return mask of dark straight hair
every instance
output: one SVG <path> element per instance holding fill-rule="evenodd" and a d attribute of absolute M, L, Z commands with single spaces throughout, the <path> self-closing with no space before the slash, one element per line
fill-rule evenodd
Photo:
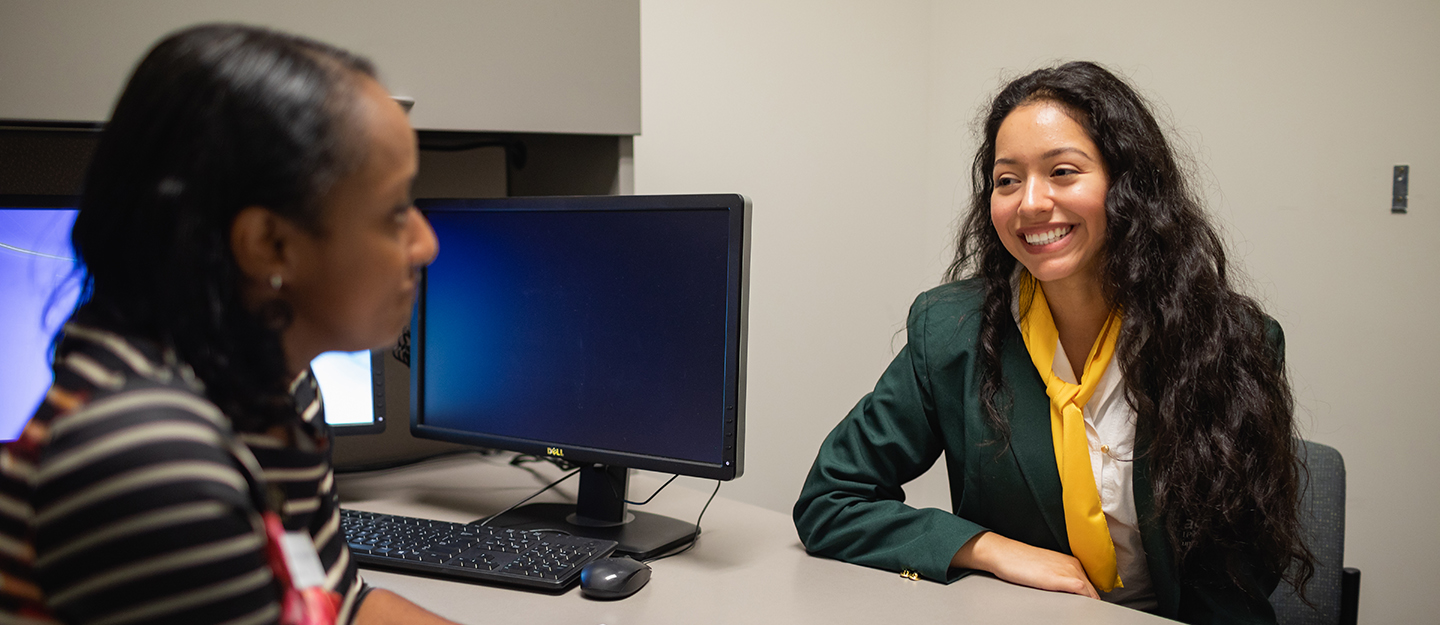
<path fill-rule="evenodd" d="M 230 417 L 237 429 L 255 431 L 295 418 L 279 334 L 291 316 L 279 300 L 263 310 L 249 311 L 242 299 L 243 279 L 230 248 L 230 226 L 240 209 L 258 204 L 319 234 L 322 200 L 336 181 L 359 166 L 364 154 L 352 119 L 359 78 L 375 76 L 373 65 L 359 56 L 313 40 L 251 26 L 218 24 L 192 27 L 169 35 L 152 48 L 132 74 L 103 132 L 87 175 L 71 240 L 82 267 L 82 296 L 74 318 L 127 335 L 150 340 L 173 351 L 205 383 L 207 395 Z"/>
<path fill-rule="evenodd" d="M 1016 107 L 1047 102 L 1058 106 L 1085 131 L 1099 149 L 1110 180 L 1105 203 L 1106 231 L 1101 276 L 1103 292 L 1124 314 L 1116 355 L 1124 380 L 1125 398 L 1137 415 L 1137 436 L 1149 436 L 1149 462 L 1158 521 L 1165 527 L 1184 574 L 1204 569 L 1224 571 L 1239 585 L 1238 561 L 1255 554 L 1278 574 L 1290 568 L 1301 589 L 1313 572 L 1314 559 L 1302 540 L 1297 508 L 1300 483 L 1293 423 L 1294 404 L 1283 361 L 1283 338 L 1256 302 L 1232 286 L 1223 245 L 1145 100 L 1123 80 L 1094 62 L 1073 62 L 1032 72 L 1005 84 L 982 118 L 982 140 L 972 165 L 972 197 L 958 234 L 956 254 L 946 279 L 978 278 L 985 292 L 980 325 L 980 402 L 999 437 L 1008 439 L 1007 402 L 1000 353 L 1004 340 L 1019 340 L 1011 310 L 1016 260 L 1004 247 L 990 217 L 997 132 Z"/>

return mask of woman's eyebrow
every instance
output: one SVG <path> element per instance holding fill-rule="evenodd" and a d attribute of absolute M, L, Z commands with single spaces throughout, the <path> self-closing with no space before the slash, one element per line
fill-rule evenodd
<path fill-rule="evenodd" d="M 1041 155 L 1042 160 L 1049 159 L 1067 153 L 1074 153 L 1094 162 L 1095 159 L 1081 148 L 1066 146 L 1052 149 Z M 996 159 L 994 163 L 998 165 L 1002 164 L 1013 165 L 1019 164 L 1018 159 L 1006 158 L 1002 157 Z"/>
<path fill-rule="evenodd" d="M 1080 148 L 1068 146 L 1063 146 L 1048 151 L 1042 155 L 1042 158 L 1048 159 L 1062 154 L 1071 153 L 1077 154 L 1089 160 L 1095 160 L 1089 154 Z"/>

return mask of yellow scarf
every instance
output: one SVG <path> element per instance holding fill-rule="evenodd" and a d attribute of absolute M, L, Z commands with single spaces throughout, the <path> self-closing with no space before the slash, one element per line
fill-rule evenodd
<path fill-rule="evenodd" d="M 1067 533 L 1072 552 L 1083 566 L 1090 580 L 1097 590 L 1108 592 L 1123 585 L 1118 575 L 1115 551 L 1092 472 L 1087 436 L 1082 410 L 1095 391 L 1114 354 L 1121 323 L 1119 311 L 1111 311 L 1087 358 L 1079 385 L 1066 382 L 1054 374 L 1053 365 L 1057 351 L 1058 333 L 1040 283 L 1025 271 L 1021 278 L 1023 289 L 1034 291 L 1033 299 L 1020 325 L 1025 344 L 1035 366 L 1046 385 L 1046 391 L 1051 401 L 1051 425 L 1055 454 L 1062 486 L 1062 499 Z"/>

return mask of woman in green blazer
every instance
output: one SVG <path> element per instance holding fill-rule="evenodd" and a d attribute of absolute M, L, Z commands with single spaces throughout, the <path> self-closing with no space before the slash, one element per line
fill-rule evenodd
<path fill-rule="evenodd" d="M 946 284 L 918 297 L 907 320 L 908 342 L 875 387 L 825 439 L 793 513 L 802 540 L 812 553 L 949 583 L 978 569 L 1014 583 L 1118 601 L 1191 623 L 1275 622 L 1268 598 L 1292 560 L 1301 583 L 1313 571 L 1313 559 L 1300 540 L 1291 397 L 1283 366 L 1283 336 L 1255 302 L 1229 286 L 1223 249 L 1144 101 L 1124 82 L 1095 64 L 1079 62 L 1033 72 L 1006 85 L 990 107 L 973 170 L 974 192 Z M 945 454 L 952 511 L 905 506 L 902 486 L 926 471 Z M 1113 473 L 1090 472 L 1094 462 L 1125 465 L 1117 497 Z M 1123 438 L 1126 455 L 1098 443 L 1101 435 Z"/>

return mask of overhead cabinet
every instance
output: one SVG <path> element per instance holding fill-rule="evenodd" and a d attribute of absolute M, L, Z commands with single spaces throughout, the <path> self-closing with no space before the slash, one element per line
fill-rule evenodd
<path fill-rule="evenodd" d="M 199 22 L 230 21 L 262 25 L 305 35 L 345 47 L 374 59 L 392 93 L 415 99 L 411 122 L 419 129 L 453 131 L 633 135 L 640 133 L 639 0 L 357 0 L 353 1 L 267 0 L 228 2 L 186 0 L 46 1 L 6 1 L 0 4 L 0 120 L 94 122 L 106 120 L 114 100 L 137 60 L 164 34 Z"/>

